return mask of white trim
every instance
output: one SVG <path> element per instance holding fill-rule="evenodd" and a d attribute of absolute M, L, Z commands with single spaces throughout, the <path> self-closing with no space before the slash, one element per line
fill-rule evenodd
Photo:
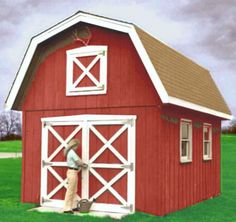
<path fill-rule="evenodd" d="M 132 121 L 132 125 L 131 123 L 128 127 L 128 138 L 130 138 L 128 141 L 128 162 L 133 163 L 133 169 L 132 171 L 128 171 L 128 176 L 127 189 L 128 193 L 127 198 L 128 205 L 133 205 L 132 210 L 131 208 L 131 213 L 134 213 L 136 205 L 134 204 L 136 203 L 135 198 L 135 190 L 136 188 L 135 183 L 136 183 L 135 179 L 136 175 L 135 176 L 136 168 L 136 128 L 136 121 Z M 129 187 L 128 185 L 129 183 Z"/>
<path fill-rule="evenodd" d="M 40 202 L 42 206 L 51 206 L 56 207 L 64 205 L 62 201 L 51 198 L 62 188 L 67 187 L 66 180 L 61 177 L 52 167 L 64 167 L 68 164 L 64 162 L 54 162 L 53 159 L 61 150 L 76 133 L 82 130 L 82 156 L 81 161 L 88 164 L 88 169 L 82 169 L 82 177 L 81 198 L 78 195 L 78 199 L 85 198 L 91 200 L 98 197 L 108 190 L 121 204 L 112 204 L 94 203 L 92 209 L 105 212 L 134 213 L 135 211 L 135 122 L 136 116 L 132 115 L 78 115 L 76 116 L 63 116 L 57 117 L 41 118 L 42 124 L 42 163 L 41 186 L 41 193 Z M 127 129 L 127 161 L 112 145 L 112 143 Z M 96 154 L 89 158 L 89 133 L 90 129 L 94 133 L 96 137 L 105 144 L 100 148 Z M 99 155 L 100 155 L 108 148 L 122 163 L 93 163 Z M 108 141 L 94 126 L 99 125 L 117 125 L 118 123 L 120 127 Z M 127 201 L 111 186 L 114 184 L 123 176 L 127 176 Z M 53 126 L 66 126 L 66 123 L 77 126 L 65 140 L 57 133 Z M 89 176 L 91 172 L 103 186 L 91 197 L 89 197 Z M 119 173 L 114 176 L 111 180 L 107 181 L 95 170 L 99 168 L 112 169 L 122 169 Z M 49 130 L 55 138 L 61 143 L 48 158 L 48 136 Z M 60 183 L 48 194 L 47 187 L 47 174 L 50 172 Z"/>
<path fill-rule="evenodd" d="M 118 181 L 121 177 L 125 175 L 128 171 L 127 169 L 124 169 L 121 171 L 114 177 L 108 182 L 99 174 L 94 170 L 95 169 L 90 168 L 90 171 L 104 186 L 99 190 L 91 197 L 90 196 L 90 201 L 94 199 L 94 198 L 96 199 L 101 195 L 107 190 L 109 190 L 114 197 L 119 200 L 122 205 L 126 205 L 126 202 L 123 197 L 121 197 L 119 193 L 112 187 L 113 184 Z"/>
<path fill-rule="evenodd" d="M 119 124 L 123 124 L 121 121 L 135 120 L 137 118 L 136 115 L 112 115 L 106 114 L 102 115 L 90 114 L 86 114 L 82 115 L 79 115 L 65 116 L 49 117 L 41 118 L 41 122 L 43 122 L 47 123 L 51 125 L 55 125 L 51 122 L 57 123 L 55 122 L 60 122 L 61 125 L 64 122 L 73 122 L 75 126 L 76 124 L 77 126 L 77 121 L 86 121 L 90 122 L 95 121 L 100 125 L 102 121 L 112 122 L 112 124 L 116 124 L 116 121 L 120 121 L 119 122 Z M 95 125 L 95 123 L 92 124 Z"/>
<path fill-rule="evenodd" d="M 17 75 L 6 102 L 4 107 L 11 110 L 13 105 L 26 73 L 37 46 L 42 42 L 70 27 L 79 22 L 84 22 L 98 26 L 118 31 L 128 33 L 133 42 L 136 49 L 153 83 L 155 88 L 163 103 L 168 103 L 168 95 L 154 67 L 140 39 L 136 31 L 134 25 L 130 24 L 101 17 L 80 12 L 60 23 L 39 35 L 33 38 L 31 41 L 25 57 L 22 62 L 22 64 Z"/>
<path fill-rule="evenodd" d="M 99 163 L 91 163 L 91 160 L 89 166 L 92 168 L 101 168 L 106 169 L 104 168 L 115 169 L 123 169 L 123 166 L 120 164 L 113 164 Z"/>
<path fill-rule="evenodd" d="M 91 46 L 86 46 L 78 48 L 72 49 L 66 51 L 67 56 L 66 80 L 66 96 L 85 95 L 89 95 L 106 94 L 107 90 L 107 46 L 89 45 Z M 96 56 L 86 68 L 77 57 L 86 57 L 88 56 Z M 99 82 L 90 71 L 96 63 L 100 63 L 99 78 Z M 94 86 L 82 87 L 78 86 L 79 84 L 86 76 L 93 82 Z M 73 64 L 75 64 L 83 71 L 77 79 L 77 80 L 73 81 L 73 77 L 74 73 Z"/>
<path fill-rule="evenodd" d="M 43 203 L 43 197 L 46 197 L 47 195 L 47 182 L 48 178 L 47 173 L 47 168 L 43 166 L 43 160 L 47 157 L 48 149 L 48 128 L 46 127 L 44 127 L 44 123 L 42 122 L 41 145 L 41 178 L 40 195 L 40 205 L 44 204 Z M 46 187 L 45 185 L 46 183 Z"/>
<path fill-rule="evenodd" d="M 201 106 L 184 100 L 169 96 L 169 103 L 172 104 L 183 107 L 193 110 L 199 111 L 205 113 L 226 119 L 230 120 L 233 119 L 233 116 L 228 114 L 223 113 L 218 111 Z"/>
<path fill-rule="evenodd" d="M 88 124 L 85 123 L 87 122 L 83 122 L 82 135 L 82 162 L 87 163 L 89 163 L 89 129 Z M 88 199 L 89 197 L 89 170 L 85 169 L 82 169 L 82 184 L 81 182 L 82 188 L 81 186 L 82 199 Z"/>
<path fill-rule="evenodd" d="M 128 126 L 127 125 L 123 125 L 110 139 L 109 141 L 106 140 L 96 129 L 96 128 L 91 125 L 90 124 L 90 129 L 100 140 L 100 141 L 104 143 L 104 144 L 90 159 L 90 163 L 93 163 L 108 147 L 112 153 L 124 164 L 127 164 L 127 160 L 125 160 L 125 159 L 112 145 L 113 142 L 126 130 Z"/>
<path fill-rule="evenodd" d="M 207 160 L 212 160 L 212 124 L 207 123 L 203 123 L 203 160 L 209 161 Z M 209 140 L 205 140 L 204 131 L 205 126 L 208 127 L 210 127 L 209 138 Z M 209 150 L 210 148 L 209 152 L 211 152 L 207 155 L 204 154 L 204 152 L 205 142 L 209 142 L 210 145 Z"/>
<path fill-rule="evenodd" d="M 192 134 L 192 130 L 193 126 L 192 125 L 192 121 L 188 119 L 185 119 L 181 118 L 180 121 L 180 127 L 179 125 L 180 133 L 180 161 L 181 163 L 185 163 L 192 162 L 192 156 L 193 150 L 192 152 L 193 147 Z M 187 123 L 189 127 L 189 138 L 187 139 L 182 139 L 182 124 L 183 122 Z M 189 142 L 189 146 L 187 150 L 186 149 L 187 155 L 188 156 L 183 156 L 181 155 L 182 153 L 182 141 L 187 141 Z"/>

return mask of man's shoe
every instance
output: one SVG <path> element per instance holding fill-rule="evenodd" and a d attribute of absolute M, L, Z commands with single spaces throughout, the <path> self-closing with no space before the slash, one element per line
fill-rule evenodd
<path fill-rule="evenodd" d="M 69 214 L 73 214 L 75 213 L 71 210 L 69 211 L 65 211 L 62 213 Z"/>
<path fill-rule="evenodd" d="M 74 210 L 72 211 L 79 212 L 79 208 L 75 208 L 71 210 Z"/>

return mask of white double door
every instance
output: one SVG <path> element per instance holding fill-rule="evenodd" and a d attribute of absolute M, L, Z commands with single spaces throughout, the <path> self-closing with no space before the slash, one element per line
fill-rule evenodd
<path fill-rule="evenodd" d="M 133 213 L 135 209 L 135 126 L 136 116 L 126 115 L 81 115 L 77 116 L 67 116 L 42 118 L 42 154 L 41 177 L 41 206 L 63 207 L 64 200 L 64 196 L 67 186 L 66 172 L 67 168 L 64 156 L 63 151 L 69 141 L 74 138 L 78 138 L 82 141 L 78 154 L 82 162 L 87 163 L 89 168 L 81 169 L 79 173 L 78 200 L 85 198 L 91 200 L 96 199 L 96 201 L 92 206 L 91 210 L 105 212 L 129 213 Z M 70 131 L 65 136 L 66 127 L 70 127 Z"/>

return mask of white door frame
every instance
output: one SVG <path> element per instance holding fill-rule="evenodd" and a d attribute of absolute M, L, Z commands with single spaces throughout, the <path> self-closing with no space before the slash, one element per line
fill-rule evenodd
<path fill-rule="evenodd" d="M 133 213 L 135 210 L 135 127 L 136 115 L 78 115 L 76 116 L 63 116 L 57 117 L 41 118 L 42 124 L 42 150 L 41 179 L 41 205 L 44 206 L 63 207 L 64 200 L 52 200 L 51 197 L 63 187 L 67 188 L 66 179 L 61 178 L 51 166 L 57 166 L 66 167 L 66 162 L 54 162 L 53 159 L 81 129 L 82 132 L 82 161 L 89 164 L 87 170 L 82 169 L 81 197 L 78 196 L 78 199 L 85 198 L 91 200 L 98 197 L 107 190 L 121 203 L 117 204 L 93 203 L 91 210 L 104 212 Z M 127 160 L 113 147 L 112 143 L 127 129 Z M 96 125 L 120 125 L 121 127 L 109 140 L 105 139 L 101 133 L 96 130 Z M 107 148 L 121 161 L 121 164 L 95 163 L 94 162 Z M 104 145 L 91 157 L 89 157 L 89 131 L 92 131 L 96 136 Z M 117 181 L 127 173 L 127 201 L 111 186 Z M 101 168 L 122 169 L 116 176 L 109 181 L 106 181 L 101 175 L 97 173 L 96 168 Z M 89 172 L 104 185 L 101 189 L 96 192 L 92 197 L 89 197 Z M 53 126 L 63 126 L 63 125 L 67 126 L 72 125 L 77 126 L 71 134 L 64 140 L 60 136 L 53 128 Z M 54 135 L 61 144 L 48 158 L 48 132 L 50 131 Z M 58 186 L 48 194 L 47 187 L 47 177 L 48 171 L 60 182 Z"/>

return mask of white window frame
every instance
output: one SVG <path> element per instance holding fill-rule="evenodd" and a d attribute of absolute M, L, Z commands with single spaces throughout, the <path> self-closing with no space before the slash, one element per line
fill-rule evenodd
<path fill-rule="evenodd" d="M 212 160 L 212 125 L 208 123 L 203 123 L 203 160 Z M 210 127 L 209 136 L 209 140 L 205 140 L 204 133 L 205 126 L 206 127 Z M 209 153 L 206 155 L 205 156 L 204 150 L 205 146 L 205 142 L 208 142 L 210 145 L 209 149 Z"/>
<path fill-rule="evenodd" d="M 180 122 L 180 161 L 181 163 L 185 163 L 192 162 L 192 121 L 188 119 L 181 119 Z M 182 124 L 183 122 L 188 124 L 189 126 L 189 139 L 182 139 Z M 189 148 L 187 150 L 187 156 L 182 156 L 182 141 L 189 141 Z"/>
<path fill-rule="evenodd" d="M 86 46 L 73 49 L 66 51 L 67 56 L 66 79 L 66 96 L 89 95 L 106 94 L 107 90 L 107 46 L 99 46 L 93 45 L 95 46 Z M 96 56 L 86 68 L 77 58 L 80 57 L 86 57 L 89 56 Z M 78 85 L 82 80 L 86 75 L 94 84 L 94 86 L 82 87 L 78 87 Z M 100 61 L 99 80 L 96 79 L 90 71 L 93 66 Z M 73 77 L 74 73 L 73 66 L 74 63 L 83 71 L 77 80 L 73 81 Z"/>

